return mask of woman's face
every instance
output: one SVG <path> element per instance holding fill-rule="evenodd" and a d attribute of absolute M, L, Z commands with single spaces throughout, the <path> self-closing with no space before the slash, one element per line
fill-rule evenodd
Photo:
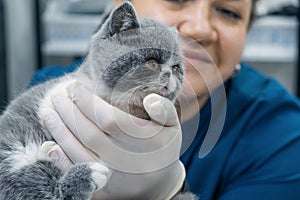
<path fill-rule="evenodd" d="M 131 0 L 140 18 L 151 18 L 169 26 L 175 26 L 179 31 L 183 37 L 182 41 L 185 65 L 185 79 L 186 77 L 185 88 L 189 84 L 199 99 L 204 96 L 208 96 L 208 88 L 212 89 L 230 77 L 236 66 L 239 62 L 241 57 L 249 22 L 252 0 Z M 116 3 L 121 2 L 117 0 Z"/>

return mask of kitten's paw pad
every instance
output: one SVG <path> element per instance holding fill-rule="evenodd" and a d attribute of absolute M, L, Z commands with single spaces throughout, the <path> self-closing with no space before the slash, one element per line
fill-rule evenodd
<path fill-rule="evenodd" d="M 41 151 L 47 155 L 49 156 L 53 150 L 54 150 L 59 147 L 58 146 L 54 141 L 47 141 L 43 143 L 41 147 Z"/>
<path fill-rule="evenodd" d="M 91 163 L 89 164 L 92 171 L 92 173 L 91 175 L 94 182 L 96 186 L 96 190 L 102 189 L 106 184 L 110 178 L 112 173 L 112 171 L 108 168 L 102 164 L 101 163 L 95 162 L 96 163 Z"/>
<path fill-rule="evenodd" d="M 52 157 L 58 157 L 57 153 L 60 149 L 60 148 L 57 143 L 56 143 L 53 141 L 45 141 L 40 147 L 38 157 L 38 159 L 43 160 L 41 159 L 52 160 Z"/>

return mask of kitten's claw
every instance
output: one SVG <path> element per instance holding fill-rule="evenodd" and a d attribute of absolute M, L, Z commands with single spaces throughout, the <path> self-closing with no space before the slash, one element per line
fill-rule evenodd
<path fill-rule="evenodd" d="M 90 163 L 89 165 L 92 171 L 92 178 L 95 184 L 96 188 L 96 190 L 102 189 L 106 184 L 110 178 L 112 173 L 111 170 L 102 164 L 98 162 L 92 162 L 94 163 Z"/>

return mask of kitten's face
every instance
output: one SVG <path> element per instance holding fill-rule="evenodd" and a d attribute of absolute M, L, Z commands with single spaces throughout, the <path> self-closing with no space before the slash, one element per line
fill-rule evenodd
<path fill-rule="evenodd" d="M 141 118 L 148 118 L 143 110 L 143 98 L 151 93 L 155 93 L 167 98 L 174 102 L 181 88 L 183 80 L 183 68 L 182 59 L 177 30 L 148 19 L 139 20 L 131 4 L 127 2 L 122 4 L 113 11 L 110 16 L 102 26 L 97 33 L 93 35 L 91 42 L 90 50 L 87 61 L 89 67 L 86 73 L 90 75 L 91 80 L 96 80 L 99 85 L 96 91 L 98 95 L 110 103 Z"/>
<path fill-rule="evenodd" d="M 139 20 L 136 16 L 134 9 L 130 3 L 124 3 L 114 10 L 98 32 L 93 36 L 92 43 L 92 47 L 90 50 L 90 59 L 93 67 L 97 69 L 92 72 L 101 80 L 101 83 L 108 92 L 106 95 L 112 94 L 112 96 L 127 99 L 131 96 L 141 99 L 151 93 L 155 93 L 170 99 L 171 101 L 175 100 L 183 81 L 183 67 L 181 54 L 178 37 L 178 32 L 173 28 L 168 27 L 152 20 L 145 19 Z M 101 97 L 101 91 L 99 93 Z"/>
<path fill-rule="evenodd" d="M 123 93 L 128 95 L 132 95 L 142 99 L 149 94 L 154 93 L 158 94 L 167 98 L 174 102 L 176 97 L 180 90 L 182 84 L 183 78 L 183 67 L 181 63 L 181 59 L 179 55 L 160 49 L 144 49 L 132 54 L 129 56 L 134 56 L 138 52 L 138 57 L 136 55 L 134 64 L 129 71 L 123 74 L 121 73 L 115 86 L 114 87 L 113 91 L 115 95 L 121 96 Z"/>

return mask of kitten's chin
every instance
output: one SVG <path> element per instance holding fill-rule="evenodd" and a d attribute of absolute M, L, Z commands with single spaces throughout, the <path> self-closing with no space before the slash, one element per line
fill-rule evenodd
<path fill-rule="evenodd" d="M 119 108 L 119 109 L 136 117 L 143 119 L 149 120 L 150 118 L 143 106 L 143 99 L 146 95 L 145 92 L 141 93 L 130 93 L 122 92 L 121 94 L 117 93 L 116 93 L 112 96 L 102 98 L 107 102 L 115 107 Z"/>
<path fill-rule="evenodd" d="M 137 106 L 135 105 L 129 105 L 129 113 L 137 117 L 142 119 L 149 120 L 151 119 L 148 114 L 145 110 L 144 107 Z"/>
<path fill-rule="evenodd" d="M 132 115 L 139 118 L 147 120 L 150 120 L 150 118 L 148 114 L 145 110 L 142 103 L 138 104 L 135 104 L 131 102 L 132 103 L 127 104 L 123 104 L 117 103 L 119 104 L 112 103 L 112 105 L 117 107 L 123 111 Z"/>

